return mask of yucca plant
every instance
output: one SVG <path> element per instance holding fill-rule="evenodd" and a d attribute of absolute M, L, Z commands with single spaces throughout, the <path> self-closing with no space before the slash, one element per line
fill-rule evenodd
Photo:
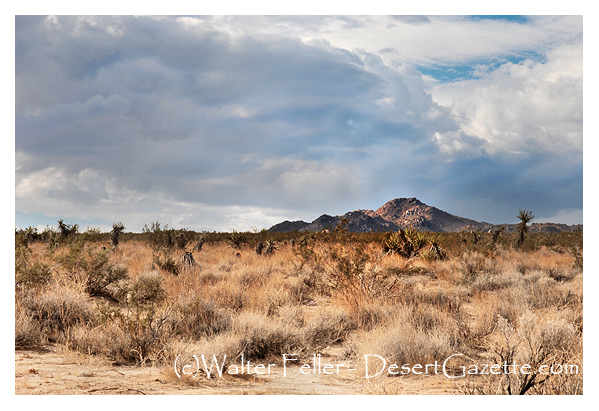
<path fill-rule="evenodd" d="M 517 217 L 520 221 L 516 227 L 518 234 L 518 247 L 523 243 L 525 233 L 527 233 L 529 228 L 527 224 L 534 218 L 532 211 L 528 211 L 524 209 L 525 210 L 519 210 Z"/>
<path fill-rule="evenodd" d="M 388 238 L 384 241 L 383 248 L 383 252 L 395 252 L 407 258 L 411 257 L 414 250 L 413 246 L 406 235 L 406 232 L 401 228 L 397 233 L 391 233 Z"/>
<path fill-rule="evenodd" d="M 240 249 L 242 244 L 245 240 L 243 234 L 233 231 L 229 236 L 227 242 L 229 246 L 235 249 Z"/>
<path fill-rule="evenodd" d="M 178 248 L 184 249 L 186 246 L 188 242 L 188 240 L 183 232 L 181 232 L 176 236 L 175 241 Z"/>
<path fill-rule="evenodd" d="M 266 244 L 264 248 L 264 254 L 267 255 L 272 255 L 278 249 L 276 246 L 276 240 L 268 240 L 270 241 L 266 241 Z"/>
<path fill-rule="evenodd" d="M 113 223 L 113 228 L 110 234 L 111 241 L 111 245 L 114 247 L 118 246 L 119 242 L 119 237 L 121 233 L 125 230 L 125 225 L 121 222 L 117 222 L 119 223 Z"/>
<path fill-rule="evenodd" d="M 396 233 L 390 233 L 389 237 L 383 241 L 383 252 L 399 252 L 406 241 L 405 235 L 400 231 Z"/>
<path fill-rule="evenodd" d="M 205 235 L 201 235 L 198 239 L 196 244 L 195 247 L 195 248 L 197 251 L 201 251 L 205 241 Z"/>
<path fill-rule="evenodd" d="M 487 245 L 491 248 L 489 249 L 494 249 L 501 233 L 505 230 L 505 226 L 502 226 L 492 231 L 492 237 L 491 242 Z"/>
<path fill-rule="evenodd" d="M 421 250 L 426 246 L 429 241 L 426 234 L 422 233 L 416 233 L 412 238 L 408 237 L 414 248 L 414 252 L 416 253 Z"/>
<path fill-rule="evenodd" d="M 264 247 L 264 244 L 261 242 L 259 242 L 256 247 L 255 252 L 256 250 L 257 255 L 261 255 L 263 251 Z"/>
<path fill-rule="evenodd" d="M 413 250 L 411 254 L 414 256 L 418 255 L 421 250 L 429 243 L 428 236 L 424 233 L 419 232 L 412 227 L 408 227 L 405 232 L 406 237 L 412 246 Z"/>
<path fill-rule="evenodd" d="M 446 255 L 446 251 L 440 246 L 440 240 L 439 236 L 435 236 L 428 239 L 430 246 L 427 251 L 428 252 L 429 252 L 432 258 L 437 260 L 441 260 L 445 259 Z"/>
<path fill-rule="evenodd" d="M 405 231 L 402 229 L 395 233 L 391 233 L 383 243 L 383 252 L 396 252 L 406 258 L 410 258 L 418 255 L 421 250 L 430 242 L 426 234 L 422 233 L 411 227 L 408 227 Z"/>

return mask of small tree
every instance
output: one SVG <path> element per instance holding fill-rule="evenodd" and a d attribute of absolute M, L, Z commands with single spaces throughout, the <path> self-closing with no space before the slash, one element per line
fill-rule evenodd
<path fill-rule="evenodd" d="M 522 244 L 524 240 L 524 236 L 528 231 L 528 224 L 534 217 L 532 211 L 528 211 L 524 209 L 525 210 L 519 210 L 517 217 L 520 221 L 516 226 L 518 234 L 518 247 Z"/>
<path fill-rule="evenodd" d="M 125 230 L 125 228 L 122 222 L 118 222 L 120 223 L 113 223 L 113 230 L 112 228 L 110 239 L 111 237 L 111 243 L 113 247 L 116 247 L 119 243 L 119 237 L 121 233 Z"/>
<path fill-rule="evenodd" d="M 74 234 L 77 233 L 79 228 L 78 224 L 75 224 L 71 225 L 65 224 L 63 219 L 59 219 L 61 220 L 58 220 L 58 225 L 60 232 L 60 237 L 66 239 L 70 234 Z"/>

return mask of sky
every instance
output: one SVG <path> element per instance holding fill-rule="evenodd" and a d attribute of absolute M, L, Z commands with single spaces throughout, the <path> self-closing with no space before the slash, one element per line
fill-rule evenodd
<path fill-rule="evenodd" d="M 170 227 L 203 231 L 260 230 L 285 220 L 311 221 L 322 214 L 339 215 L 357 209 L 375 209 L 394 198 L 411 197 L 456 215 L 492 223 L 514 223 L 519 209 L 532 210 L 536 222 L 583 224 L 583 17 L 579 15 L 483 16 L 463 15 L 228 15 L 196 16 L 15 16 L 15 227 L 57 226 L 57 220 L 108 231 L 114 222 L 123 221 L 127 231 L 138 232 L 155 221 Z"/>

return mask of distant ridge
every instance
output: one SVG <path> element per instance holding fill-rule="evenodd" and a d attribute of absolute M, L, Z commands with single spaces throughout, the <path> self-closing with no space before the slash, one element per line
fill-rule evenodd
<path fill-rule="evenodd" d="M 371 210 L 359 210 L 351 211 L 341 216 L 322 215 L 310 223 L 303 221 L 285 221 L 271 227 L 269 231 L 273 232 L 310 231 L 317 231 L 334 228 L 344 219 L 348 221 L 347 227 L 350 232 L 379 232 L 396 231 L 402 228 L 412 227 L 420 231 L 439 232 L 452 232 L 461 231 L 465 229 L 486 231 L 498 228 L 503 225 L 491 224 L 453 215 L 434 207 L 426 205 L 416 198 L 398 198 L 389 201 L 375 211 Z M 534 223 L 529 226 L 529 232 L 554 232 L 582 230 L 582 225 L 569 226 L 564 224 L 548 223 Z M 503 224 L 508 232 L 516 230 L 515 224 Z"/>

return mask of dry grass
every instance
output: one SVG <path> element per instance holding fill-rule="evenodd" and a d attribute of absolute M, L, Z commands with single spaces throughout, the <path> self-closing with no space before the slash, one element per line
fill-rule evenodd
<path fill-rule="evenodd" d="M 454 353 L 465 353 L 472 362 L 499 361 L 514 348 L 513 359 L 524 361 L 579 364 L 582 368 L 582 270 L 573 255 L 544 247 L 531 251 L 499 249 L 490 254 L 474 250 L 454 254 L 444 260 L 407 259 L 397 254 L 382 254 L 376 244 L 366 245 L 364 254 L 342 244 L 335 255 L 319 247 L 311 257 L 302 259 L 290 245 L 278 242 L 275 254 L 258 256 L 252 247 L 233 248 L 223 243 L 207 243 L 198 249 L 160 249 L 132 240 L 121 242 L 115 250 L 101 250 L 101 243 L 87 243 L 81 247 L 63 245 L 53 249 L 38 241 L 16 250 L 15 346 L 19 348 L 58 344 L 87 355 L 107 357 L 116 363 L 154 363 L 169 371 L 170 379 L 181 384 L 205 384 L 199 380 L 172 376 L 172 363 L 178 355 L 202 354 L 226 358 L 229 365 L 241 357 L 255 361 L 279 361 L 283 353 L 296 353 L 303 359 L 337 346 L 338 360 L 357 366 L 359 377 L 364 377 L 364 354 L 377 354 L 389 363 L 409 366 L 441 362 Z M 514 393 L 530 382 L 499 376 L 492 378 L 473 376 L 461 379 L 456 393 Z M 557 375 L 527 388 L 526 393 L 551 394 L 582 393 L 582 373 L 576 376 Z M 184 269 L 180 265 L 183 251 L 190 251 L 198 265 Z M 97 293 L 90 292 L 89 278 L 103 274 Z M 384 379 L 395 378 L 391 373 L 381 373 L 376 382 L 385 386 Z M 166 261 L 179 266 L 179 270 L 171 271 Z M 118 266 L 125 270 L 125 276 L 119 276 Z"/>

